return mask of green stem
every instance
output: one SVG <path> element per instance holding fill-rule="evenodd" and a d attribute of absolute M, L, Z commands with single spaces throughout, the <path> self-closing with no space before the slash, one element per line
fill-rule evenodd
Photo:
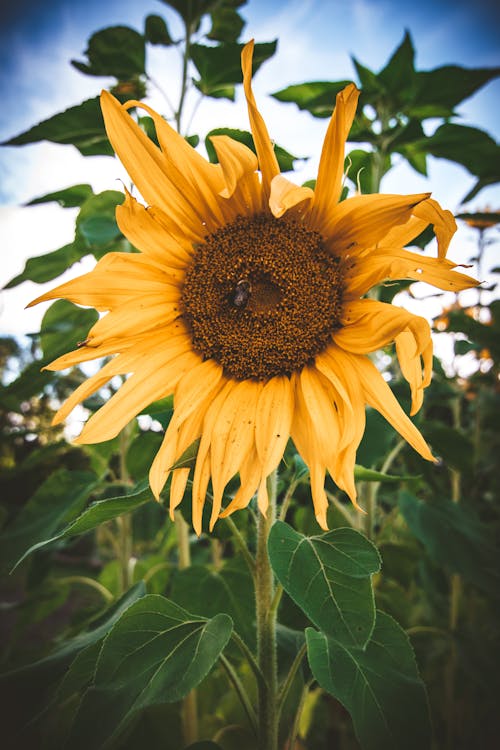
<path fill-rule="evenodd" d="M 228 516 L 224 519 L 231 531 L 233 538 L 241 553 L 253 578 L 255 577 L 256 564 L 255 560 L 249 551 L 245 540 L 232 518 Z"/>
<path fill-rule="evenodd" d="M 183 736 L 186 745 L 192 744 L 198 740 L 198 721 L 197 698 L 196 690 L 194 689 L 183 699 L 182 706 L 182 714 Z M 175 514 L 175 523 L 177 535 L 178 551 L 179 559 L 178 564 L 179 570 L 187 569 L 191 563 L 189 532 L 189 527 L 181 514 L 178 510 Z"/>
<path fill-rule="evenodd" d="M 278 698 L 278 714 L 280 715 L 287 697 L 289 691 L 293 683 L 294 679 L 307 650 L 305 642 L 298 652 L 291 666 L 284 682 L 281 688 Z"/>
<path fill-rule="evenodd" d="M 221 654 L 220 659 L 229 679 L 233 685 L 248 718 L 253 731 L 257 735 L 257 720 L 256 715 L 247 693 L 234 668 L 225 656 Z"/>
<path fill-rule="evenodd" d="M 276 634 L 276 612 L 272 607 L 274 593 L 274 579 L 267 548 L 268 536 L 275 517 L 277 486 L 277 474 L 275 470 L 268 480 L 270 502 L 266 517 L 259 512 L 257 526 L 257 546 L 255 588 L 257 631 L 257 661 L 264 680 L 259 686 L 258 707 L 258 726 L 259 750 L 278 750 L 277 675 Z"/>
<path fill-rule="evenodd" d="M 309 692 L 311 684 L 311 681 L 304 685 L 294 719 L 289 738 L 288 748 L 295 748 L 295 742 L 299 732 L 299 728 L 300 720 L 307 696 Z"/>
<path fill-rule="evenodd" d="M 457 574 L 452 574 L 450 581 L 450 599 L 448 625 L 452 640 L 449 659 L 445 675 L 445 698 L 447 726 L 446 749 L 451 750 L 454 746 L 455 704 L 455 687 L 458 656 L 455 637 L 458 627 L 461 593 L 462 588 L 461 577 Z M 452 468 L 451 473 L 451 487 L 452 501 L 457 504 L 460 500 L 461 480 L 461 472 Z M 452 404 L 453 422 L 453 427 L 459 431 L 461 424 L 461 406 L 460 395 L 459 394 Z"/>
<path fill-rule="evenodd" d="M 292 480 L 284 496 L 283 500 L 280 505 L 280 509 L 279 518 L 280 521 L 285 521 L 286 516 L 293 494 L 295 490 L 298 485 L 298 481 Z"/>
<path fill-rule="evenodd" d="M 184 104 L 187 91 L 188 67 L 190 55 L 191 37 L 191 28 L 189 24 L 186 24 L 185 29 L 185 39 L 183 56 L 182 69 L 181 90 L 178 108 L 175 114 L 175 119 L 177 132 L 181 133 L 181 122 Z"/>
<path fill-rule="evenodd" d="M 133 551 L 132 520 L 130 514 L 126 513 L 119 517 L 117 520 L 119 540 L 119 556 L 122 592 L 128 591 L 132 583 L 133 567 L 131 563 Z M 119 459 L 120 474 L 119 478 L 124 485 L 132 485 L 126 462 L 126 458 L 130 443 L 131 425 L 128 425 L 121 431 L 119 444 L 120 448 Z"/>
<path fill-rule="evenodd" d="M 256 660 L 252 652 L 244 641 L 234 629 L 231 636 L 231 637 L 247 660 L 249 665 L 253 672 L 259 687 L 264 684 L 264 677 Z"/>
<path fill-rule="evenodd" d="M 108 603 L 112 602 L 114 598 L 113 594 L 104 586 L 96 580 L 83 576 L 69 576 L 63 578 L 57 579 L 58 584 L 72 584 L 76 583 L 93 588 L 101 594 L 106 601 Z"/>

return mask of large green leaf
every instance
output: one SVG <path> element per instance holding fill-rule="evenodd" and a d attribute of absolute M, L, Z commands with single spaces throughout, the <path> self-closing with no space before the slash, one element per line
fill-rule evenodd
<path fill-rule="evenodd" d="M 431 731 L 425 688 L 419 677 L 412 648 L 403 630 L 389 615 L 377 611 L 377 622 L 371 638 L 365 649 L 345 647 L 323 633 L 310 628 L 306 630 L 309 663 L 314 676 L 321 687 L 340 701 L 351 714 L 356 734 L 363 750 L 425 750 L 430 747 Z"/>
<path fill-rule="evenodd" d="M 412 97 L 416 83 L 416 75 L 414 67 L 414 61 L 415 53 L 411 37 L 407 31 L 401 44 L 395 51 L 387 64 L 379 73 L 378 77 L 386 90 L 391 93 L 391 98 L 401 106 Z"/>
<path fill-rule="evenodd" d="M 462 165 L 472 174 L 485 179 L 500 181 L 500 171 L 499 164 L 500 148 L 488 134 L 480 129 L 453 123 L 445 123 L 437 129 L 433 135 L 413 144 L 412 148 L 435 157 L 450 160 Z"/>
<path fill-rule="evenodd" d="M 190 49 L 192 60 L 198 71 L 200 78 L 194 82 L 202 93 L 209 96 L 224 96 L 228 98 L 233 98 L 230 92 L 234 90 L 234 85 L 242 82 L 241 55 L 244 45 L 236 43 L 229 43 L 211 47 L 198 44 L 192 45 Z M 252 69 L 254 74 L 264 62 L 275 54 L 277 46 L 277 40 L 272 42 L 255 44 Z M 220 94 L 221 90 L 226 93 Z"/>
<path fill-rule="evenodd" d="M 61 207 L 66 208 L 79 207 L 88 198 L 93 194 L 92 187 L 88 184 L 77 184 L 64 189 L 43 195 L 33 199 L 25 205 L 31 206 L 49 202 L 57 202 Z"/>
<path fill-rule="evenodd" d="M 212 163 L 217 163 L 218 159 L 215 149 L 211 141 L 211 136 L 218 135 L 225 135 L 245 145 L 256 153 L 255 145 L 252 134 L 248 131 L 229 128 L 217 128 L 210 131 L 205 138 L 205 144 L 209 158 Z M 300 157 L 292 155 L 279 145 L 274 144 L 274 151 L 281 171 L 284 172 L 293 170 L 295 161 L 304 159 L 307 157 Z"/>
<path fill-rule="evenodd" d="M 371 583 L 371 575 L 380 569 L 380 559 L 376 548 L 361 534 L 349 528 L 341 528 L 318 536 L 308 537 L 301 535 L 283 522 L 277 522 L 272 527 L 268 542 L 269 554 L 274 572 L 286 591 L 315 625 L 341 643 L 351 646 L 364 646 L 370 638 L 375 622 L 375 608 Z"/>
<path fill-rule="evenodd" d="M 203 680 L 214 665 L 229 640 L 232 628 L 231 617 L 221 613 L 208 621 L 198 619 L 164 597 L 157 595 L 147 595 L 129 608 L 115 625 L 104 641 L 97 664 L 93 685 L 84 696 L 69 739 L 69 745 L 76 750 L 94 747 L 105 748 L 119 736 L 136 712 L 149 706 L 180 700 Z"/>
<path fill-rule="evenodd" d="M 334 108 L 336 95 L 351 82 L 347 80 L 333 82 L 317 81 L 300 84 L 291 85 L 270 95 L 279 101 L 289 103 L 295 103 L 301 110 L 305 110 L 317 117 L 330 117 Z"/>
<path fill-rule="evenodd" d="M 40 256 L 33 257 L 28 259 L 22 272 L 13 278 L 5 285 L 5 289 L 13 288 L 27 280 L 37 283 L 45 283 L 59 276 L 67 270 L 75 263 L 82 259 L 89 252 L 88 248 L 77 242 L 73 242 L 53 251 Z"/>
<path fill-rule="evenodd" d="M 222 3 L 213 9 L 211 15 L 212 25 L 207 37 L 212 40 L 222 42 L 236 42 L 240 35 L 245 25 L 245 21 L 236 10 L 234 7 Z"/>
<path fill-rule="evenodd" d="M 455 107 L 468 98 L 484 85 L 500 74 L 500 68 L 467 69 L 456 65 L 442 66 L 429 71 L 418 71 L 417 76 L 417 91 L 413 102 L 407 113 L 410 116 L 422 119 L 429 117 L 448 117 L 453 115 Z"/>
<path fill-rule="evenodd" d="M 252 580 L 247 567 L 243 562 L 229 560 L 217 571 L 210 570 L 200 565 L 195 565 L 178 572 L 174 580 L 171 597 L 175 602 L 192 613 L 206 617 L 212 617 L 221 612 L 228 614 L 233 620 L 236 631 L 252 645 L 255 639 L 254 627 L 255 611 L 254 593 Z"/>
<path fill-rule="evenodd" d="M 166 23 L 162 16 L 154 14 L 146 16 L 144 30 L 144 35 L 147 42 L 154 45 L 171 46 L 174 42 L 171 37 Z"/>
<path fill-rule="evenodd" d="M 3 732 L 14 738 L 11 747 L 25 747 L 23 732 L 29 721 L 34 719 L 37 713 L 52 705 L 54 688 L 75 658 L 82 652 L 100 642 L 130 605 L 145 594 L 144 582 L 139 582 L 130 589 L 85 631 L 64 642 L 52 652 L 35 662 L 8 672 L 0 676 L 4 714 Z M 76 672 L 81 673 L 82 665 L 79 659 L 79 665 L 74 674 L 75 686 L 77 681 Z"/>
<path fill-rule="evenodd" d="M 72 60 L 72 65 L 80 71 L 88 75 L 97 76 L 113 76 L 120 80 L 126 80 L 145 73 L 145 40 L 143 36 L 132 28 L 124 26 L 116 26 L 106 28 L 95 33 L 90 37 L 86 53 L 88 59 L 87 63 Z"/>
<path fill-rule="evenodd" d="M 2 145 L 23 145 L 46 140 L 61 144 L 72 144 L 85 156 L 102 154 L 107 155 L 113 155 L 113 150 L 106 136 L 102 114 L 98 97 L 85 101 L 81 104 L 71 107 L 36 125 L 25 132 L 7 141 Z"/>
<path fill-rule="evenodd" d="M 55 532 L 75 517 L 82 509 L 96 484 L 96 476 L 90 472 L 74 471 L 60 469 L 53 474 L 42 484 L 17 516 L 12 524 L 5 529 L 0 538 L 1 560 L 11 565 L 29 548 L 53 536 Z"/>
<path fill-rule="evenodd" d="M 399 507 L 409 527 L 413 533 L 425 547 L 431 558 L 440 566 L 446 566 L 449 570 L 460 574 L 491 595 L 498 597 L 500 593 L 500 552 L 494 544 L 488 528 L 478 520 L 477 516 L 470 510 L 462 505 L 446 500 L 435 501 L 427 503 L 406 492 L 401 492 L 399 496 Z"/>
<path fill-rule="evenodd" d="M 62 539 L 83 534 L 96 528 L 101 524 L 114 519 L 125 513 L 131 512 L 147 502 L 151 501 L 151 491 L 147 482 L 142 482 L 136 488 L 135 492 L 94 502 L 84 510 L 82 514 L 72 521 L 56 534 L 51 537 L 38 542 L 29 547 L 15 565 L 19 565 L 21 561 L 36 550 L 54 542 Z"/>

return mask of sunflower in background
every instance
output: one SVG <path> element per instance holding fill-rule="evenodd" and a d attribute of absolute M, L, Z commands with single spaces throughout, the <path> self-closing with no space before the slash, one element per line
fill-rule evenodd
<path fill-rule="evenodd" d="M 88 421 L 76 442 L 93 443 L 109 440 L 150 403 L 173 393 L 174 412 L 150 471 L 150 485 L 157 499 L 171 473 L 170 506 L 171 514 L 183 498 L 190 469 L 170 469 L 189 446 L 199 439 L 192 489 L 192 524 L 199 535 L 209 481 L 213 494 L 210 529 L 219 517 L 246 506 L 257 492 L 259 509 L 265 513 L 268 503 L 266 480 L 280 462 L 290 437 L 309 468 L 315 513 L 320 526 L 326 530 L 327 499 L 324 488 L 326 470 L 356 505 L 354 470 L 356 451 L 364 433 L 366 403 L 379 411 L 422 457 L 433 461 L 432 453 L 368 355 L 394 341 L 401 370 L 411 389 L 413 415 L 422 405 L 423 391 L 431 379 L 432 345 L 428 321 L 395 306 L 363 297 L 372 287 L 388 279 L 409 279 L 428 282 L 442 289 L 458 291 L 477 283 L 456 270 L 445 254 L 456 226 L 451 212 L 442 210 L 428 195 L 357 195 L 339 203 L 343 179 L 345 142 L 354 119 L 359 93 L 352 83 L 339 93 L 323 146 L 315 191 L 294 184 L 280 174 L 270 137 L 256 104 L 251 87 L 253 41 L 242 50 L 244 87 L 256 152 L 224 135 L 211 138 L 220 163 L 211 165 L 155 112 L 137 100 L 121 104 L 107 92 L 102 93 L 102 106 L 108 137 L 147 206 L 128 194 L 116 214 L 120 229 L 140 254 L 110 253 L 98 262 L 94 270 L 39 297 L 34 303 L 59 297 L 106 312 L 90 331 L 82 347 L 50 363 L 49 369 L 57 370 L 100 357 L 115 355 L 98 373 L 79 386 L 58 412 L 54 422 L 62 422 L 73 408 L 120 373 L 130 375 L 115 395 Z M 438 240 L 438 258 L 430 258 L 402 248 L 432 223 Z M 150 140 L 126 111 L 131 107 L 143 107 L 153 117 L 160 149 Z M 229 504 L 222 508 L 225 486 L 238 473 L 241 485 Z"/>

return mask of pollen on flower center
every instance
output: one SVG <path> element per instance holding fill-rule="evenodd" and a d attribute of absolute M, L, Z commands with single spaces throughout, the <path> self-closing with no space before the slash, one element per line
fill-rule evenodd
<path fill-rule="evenodd" d="M 266 380 L 277 375 L 288 375 L 308 364 L 330 343 L 332 333 L 339 328 L 343 287 L 343 275 L 340 260 L 325 250 L 320 235 L 294 220 L 278 219 L 265 213 L 249 217 L 240 217 L 205 238 L 205 242 L 198 246 L 187 270 L 182 293 L 182 308 L 185 321 L 191 333 L 193 346 L 205 359 L 212 358 L 222 365 L 227 376 L 237 379 Z"/>

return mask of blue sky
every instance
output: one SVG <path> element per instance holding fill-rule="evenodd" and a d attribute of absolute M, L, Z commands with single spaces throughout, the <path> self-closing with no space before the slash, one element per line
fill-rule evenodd
<path fill-rule="evenodd" d="M 426 69 L 453 63 L 469 67 L 491 67 L 500 64 L 500 26 L 494 0 L 423 0 L 411 3 L 400 0 L 294 0 L 288 1 L 252 0 L 239 10 L 248 23 L 242 37 L 265 41 L 279 37 L 279 53 L 260 70 L 254 84 L 257 97 L 273 139 L 296 154 L 312 157 L 299 165 L 298 183 L 315 176 L 326 120 L 315 120 L 292 105 L 281 105 L 266 95 L 288 85 L 309 80 L 333 80 L 354 77 L 351 54 L 374 70 L 381 68 L 408 28 L 417 50 L 417 68 Z M 70 58 L 82 59 L 89 35 L 109 25 L 124 24 L 142 30 L 144 17 L 150 13 L 163 14 L 175 32 L 175 15 L 159 0 L 14 0 L 0 11 L 0 88 L 3 97 L 0 113 L 0 140 L 7 139 L 45 118 L 98 93 L 105 80 L 84 76 L 69 65 Z M 105 157 L 83 158 L 71 147 L 44 143 L 25 147 L 0 149 L 0 222 L 4 238 L 1 285 L 23 268 L 25 258 L 52 250 L 72 240 L 74 212 L 53 206 L 18 208 L 31 198 L 79 182 L 90 182 L 96 190 L 118 187 L 115 180 L 122 174 L 116 161 Z M 474 181 L 462 168 L 433 159 L 427 181 L 403 165 L 393 170 L 382 189 L 387 192 L 412 192 L 431 189 L 438 199 L 454 211 Z M 463 123 L 479 126 L 498 139 L 500 128 L 500 81 L 492 82 L 459 109 Z M 202 135 L 215 126 L 249 127 L 240 91 L 236 103 L 208 101 L 199 108 L 192 130 Z M 5 331 L 20 332 L 36 328 L 38 311 L 21 312 L 26 302 L 41 291 L 40 286 L 26 283 L 16 292 L 3 293 L 2 327 Z M 175 51 L 153 48 L 148 66 L 167 89 L 177 80 L 178 64 Z M 500 205 L 500 190 L 489 187 L 475 201 L 477 207 Z M 161 109 L 161 100 L 152 92 L 151 103 Z M 82 272 L 83 268 L 74 267 L 72 275 Z M 467 255 L 467 246 L 457 250 Z"/>

